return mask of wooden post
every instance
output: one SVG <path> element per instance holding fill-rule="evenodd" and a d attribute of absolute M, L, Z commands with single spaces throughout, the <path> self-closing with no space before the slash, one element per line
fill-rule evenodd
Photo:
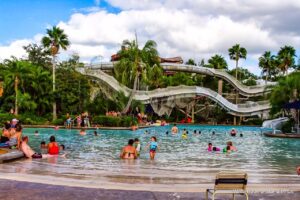
<path fill-rule="evenodd" d="M 223 87 L 223 81 L 224 80 L 220 79 L 218 81 L 218 92 L 221 96 L 222 95 Z"/>
<path fill-rule="evenodd" d="M 193 103 L 192 108 L 192 123 L 194 123 L 194 107 L 195 105 Z"/>
<path fill-rule="evenodd" d="M 236 116 L 234 116 L 233 121 L 233 125 L 236 125 Z"/>

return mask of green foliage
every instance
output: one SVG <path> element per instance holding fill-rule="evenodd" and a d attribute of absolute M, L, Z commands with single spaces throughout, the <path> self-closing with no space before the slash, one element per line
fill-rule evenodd
<path fill-rule="evenodd" d="M 134 120 L 133 118 L 129 116 L 119 117 L 105 116 L 101 115 L 93 118 L 93 122 L 94 124 L 98 124 L 103 126 L 114 127 L 127 127 L 131 126 L 131 125 Z"/>
<path fill-rule="evenodd" d="M 157 46 L 155 42 L 151 40 L 148 40 L 142 49 L 139 49 L 137 42 L 135 40 L 133 41 L 124 40 L 121 49 L 118 53 L 118 55 L 120 58 L 119 62 L 114 66 L 114 75 L 119 82 L 127 86 L 127 87 L 134 88 L 134 81 L 137 76 L 140 81 L 140 85 L 145 84 L 147 81 L 148 75 L 148 71 L 155 65 L 159 66 L 160 65 L 158 57 L 158 53 L 156 47 Z"/>
<path fill-rule="evenodd" d="M 279 51 L 277 56 L 279 63 L 278 67 L 280 68 L 283 73 L 287 73 L 288 69 L 295 66 L 295 64 L 296 50 L 291 46 L 283 46 L 285 47 L 281 47 L 281 49 Z"/>
<path fill-rule="evenodd" d="M 58 53 L 60 48 L 66 50 L 70 43 L 68 39 L 68 37 L 64 32 L 64 30 L 59 28 L 60 27 L 53 26 L 52 29 L 47 29 L 47 36 L 44 36 L 41 41 L 43 46 L 46 48 L 48 48 L 48 51 L 51 51 L 51 54 L 54 55 Z M 55 47 L 57 49 L 51 49 L 51 48 Z"/>
<path fill-rule="evenodd" d="M 51 55 L 49 50 L 44 49 L 43 47 L 36 44 L 30 44 L 28 45 L 23 47 L 27 54 L 27 60 L 34 65 L 43 67 L 45 69 L 50 70 L 52 66 L 51 59 L 50 55 Z"/>
<path fill-rule="evenodd" d="M 64 125 L 65 119 L 61 118 L 59 118 L 52 121 L 53 126 L 54 125 Z"/>
<path fill-rule="evenodd" d="M 188 59 L 188 60 L 185 64 L 189 65 L 193 65 L 196 66 L 197 65 L 195 61 L 193 60 L 195 59 L 190 59 L 192 58 Z"/>
<path fill-rule="evenodd" d="M 237 71 L 239 67 L 238 65 L 239 59 L 246 59 L 247 54 L 247 50 L 243 47 L 240 46 L 240 44 L 237 44 L 235 45 L 229 49 L 228 50 L 230 59 L 236 61 L 236 71 L 235 76 L 237 80 L 238 78 L 238 71 Z"/>
<path fill-rule="evenodd" d="M 257 76 L 252 73 L 247 69 L 243 68 L 238 68 L 238 72 L 240 77 L 240 80 L 253 79 L 257 79 Z M 234 75 L 236 73 L 236 69 L 235 69 L 228 71 L 229 74 Z"/>
<path fill-rule="evenodd" d="M 208 65 L 210 68 L 219 69 L 227 69 L 227 65 L 228 66 L 226 61 L 223 56 L 217 54 L 213 56 L 208 60 Z"/>
<path fill-rule="evenodd" d="M 243 125 L 248 125 L 261 126 L 263 122 L 263 120 L 259 118 L 254 118 L 250 119 L 246 121 L 243 122 Z"/>
<path fill-rule="evenodd" d="M 5 113 L 0 113 L 0 123 L 2 127 L 2 123 L 3 124 L 7 121 L 11 121 L 14 117 L 15 119 L 15 116 L 11 114 Z"/>
<path fill-rule="evenodd" d="M 286 122 L 282 125 L 281 129 L 283 133 L 291 133 L 292 132 L 292 128 L 294 125 L 294 121 L 292 120 L 290 120 Z"/>
<path fill-rule="evenodd" d="M 266 51 L 259 59 L 259 66 L 262 70 L 262 74 L 265 74 L 265 79 L 266 81 L 271 79 L 273 74 L 274 75 L 275 75 L 277 71 L 275 70 L 279 69 L 277 67 L 277 61 L 275 56 L 271 54 L 271 52 L 270 51 Z"/>
<path fill-rule="evenodd" d="M 293 100 L 299 98 L 300 84 L 300 72 L 294 72 L 283 78 L 279 80 L 278 84 L 273 88 L 270 99 L 269 98 L 272 107 L 271 112 L 273 115 L 281 110 L 283 105 L 291 100 Z M 298 92 L 297 96 L 294 96 L 295 92 L 296 91 Z"/>

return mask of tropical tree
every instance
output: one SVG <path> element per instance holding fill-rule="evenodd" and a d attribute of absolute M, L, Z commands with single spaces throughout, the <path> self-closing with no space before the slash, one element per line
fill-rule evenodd
<path fill-rule="evenodd" d="M 247 54 L 247 50 L 243 47 L 240 46 L 240 44 L 237 44 L 235 45 L 229 49 L 228 48 L 229 54 L 229 56 L 231 60 L 235 60 L 236 62 L 236 72 L 235 76 L 237 80 L 238 78 L 238 63 L 240 59 L 246 59 Z"/>
<path fill-rule="evenodd" d="M 26 80 L 26 76 L 29 71 L 28 64 L 28 63 L 24 61 L 20 61 L 15 58 L 12 58 L 12 60 L 8 60 L 8 59 L 4 61 L 5 69 L 4 77 L 5 81 L 5 85 L 7 85 L 7 87 L 13 87 L 14 89 L 15 97 L 14 99 L 15 115 L 18 115 L 19 106 L 19 102 L 18 101 L 20 96 L 19 87 L 20 83 L 21 85 L 21 86 L 24 90 L 24 81 Z"/>
<path fill-rule="evenodd" d="M 44 48 L 43 47 L 36 44 L 30 44 L 28 45 L 23 47 L 27 54 L 27 60 L 33 64 L 37 66 L 41 66 L 49 71 L 51 70 L 51 54 L 49 50 Z"/>
<path fill-rule="evenodd" d="M 195 61 L 193 60 L 195 59 L 190 59 L 192 58 L 188 59 L 188 60 L 185 64 L 189 65 L 193 65 L 196 66 L 197 65 Z"/>
<path fill-rule="evenodd" d="M 269 80 L 272 74 L 272 70 L 273 71 L 275 70 L 276 62 L 276 57 L 273 55 L 272 55 L 270 51 L 266 51 L 259 59 L 259 66 L 262 70 L 262 74 L 266 74 L 266 78 L 265 79 L 267 83 L 269 77 Z"/>
<path fill-rule="evenodd" d="M 287 103 L 292 100 L 298 99 L 300 98 L 299 93 L 300 95 L 300 72 L 294 72 L 286 76 L 279 80 L 277 85 L 273 87 L 273 89 L 270 98 L 270 102 L 272 107 L 271 112 L 274 114 L 280 111 L 285 103 Z"/>
<path fill-rule="evenodd" d="M 47 29 L 47 36 L 44 36 L 42 39 L 42 45 L 50 50 L 52 57 L 52 67 L 53 85 L 52 83 L 53 89 L 54 94 L 55 92 L 55 67 L 56 69 L 55 62 L 55 58 L 57 54 L 58 54 L 60 49 L 66 50 L 70 43 L 68 39 L 68 36 L 63 32 L 65 31 L 61 29 L 58 27 L 54 26 L 50 29 Z M 56 102 L 54 99 L 53 104 L 53 119 L 56 119 L 57 117 L 56 106 Z"/>
<path fill-rule="evenodd" d="M 149 70 L 148 75 L 148 80 L 150 87 L 150 89 L 160 88 L 162 86 L 163 82 L 163 70 L 160 66 L 156 65 L 155 65 Z"/>
<path fill-rule="evenodd" d="M 118 63 L 114 66 L 114 73 L 117 80 L 123 84 L 129 87 L 133 88 L 132 93 L 127 104 L 122 113 L 126 113 L 130 107 L 134 94 L 141 84 L 140 82 L 145 83 L 147 82 L 147 71 L 156 64 L 158 67 L 159 65 L 158 52 L 156 48 L 156 43 L 152 40 L 147 41 L 142 49 L 139 49 L 138 45 L 137 40 L 130 41 L 125 39 L 122 44 L 122 48 L 118 53 L 120 59 Z"/>
<path fill-rule="evenodd" d="M 291 46 L 284 46 L 283 48 L 282 46 L 278 53 L 277 57 L 279 62 L 279 64 L 278 66 L 283 73 L 283 74 L 287 74 L 289 68 L 294 66 L 295 64 L 296 50 Z"/>
<path fill-rule="evenodd" d="M 220 55 L 217 54 L 213 56 L 208 60 L 208 66 L 215 69 L 227 69 L 227 63 L 225 59 Z"/>

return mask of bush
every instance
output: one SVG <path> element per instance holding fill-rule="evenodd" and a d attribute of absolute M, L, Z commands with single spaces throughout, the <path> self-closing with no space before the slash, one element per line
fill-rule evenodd
<path fill-rule="evenodd" d="M 11 121 L 15 116 L 11 114 L 5 113 L 0 113 L 0 123 L 2 127 L 2 123 L 3 124 L 7 121 Z"/>
<path fill-rule="evenodd" d="M 292 132 L 292 128 L 294 124 L 293 120 L 290 120 L 288 121 L 283 124 L 281 129 L 283 133 L 291 133 Z"/>
<path fill-rule="evenodd" d="M 122 117 L 118 117 L 106 116 L 101 115 L 93 118 L 93 123 L 96 124 L 97 124 L 110 127 L 121 127 L 119 126 L 127 127 L 131 126 L 132 121 L 133 121 L 132 117 L 126 116 Z"/>
<path fill-rule="evenodd" d="M 59 118 L 52 121 L 53 126 L 54 125 L 64 125 L 65 120 L 61 118 Z"/>
<path fill-rule="evenodd" d="M 250 119 L 242 123 L 245 125 L 251 125 L 262 126 L 263 120 L 259 118 L 252 118 L 254 119 Z"/>

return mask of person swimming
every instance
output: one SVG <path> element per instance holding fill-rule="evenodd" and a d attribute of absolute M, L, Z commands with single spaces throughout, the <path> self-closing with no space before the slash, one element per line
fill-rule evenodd
<path fill-rule="evenodd" d="M 166 135 L 170 134 L 169 133 L 169 131 L 166 131 Z"/>
<path fill-rule="evenodd" d="M 220 151 L 220 148 L 218 147 L 213 147 L 212 143 L 208 143 L 208 146 L 207 151 L 211 152 L 214 151 Z"/>
<path fill-rule="evenodd" d="M 36 136 L 40 135 L 38 134 L 40 133 L 36 130 L 34 134 Z"/>
<path fill-rule="evenodd" d="M 188 132 L 185 128 L 182 133 L 182 137 L 183 139 L 187 139 L 188 137 Z"/>
<path fill-rule="evenodd" d="M 234 145 L 233 147 L 233 142 L 232 141 L 228 141 L 227 143 L 227 147 L 228 145 L 230 147 L 230 151 L 237 151 L 237 149 Z"/>
<path fill-rule="evenodd" d="M 98 135 L 97 131 L 94 131 L 94 136 L 98 136 Z"/>
<path fill-rule="evenodd" d="M 212 131 L 212 135 L 215 135 L 215 131 Z"/>
<path fill-rule="evenodd" d="M 230 135 L 234 137 L 236 136 L 237 132 L 235 129 L 236 128 L 232 128 L 231 132 L 230 130 Z"/>
<path fill-rule="evenodd" d="M 241 132 L 240 137 L 243 137 L 243 134 Z"/>
<path fill-rule="evenodd" d="M 83 136 L 87 134 L 86 133 L 84 129 L 81 129 L 79 133 L 79 134 Z"/>

